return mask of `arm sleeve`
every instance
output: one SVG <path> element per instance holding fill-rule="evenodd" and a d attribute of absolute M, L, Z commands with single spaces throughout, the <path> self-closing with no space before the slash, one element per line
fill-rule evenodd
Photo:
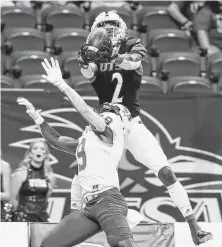
<path fill-rule="evenodd" d="M 38 125 L 41 131 L 42 135 L 49 144 L 55 148 L 66 152 L 71 154 L 75 154 L 76 143 L 77 145 L 78 141 L 73 138 L 61 136 L 54 128 L 52 128 L 45 120 L 42 124 Z"/>
<path fill-rule="evenodd" d="M 210 29 L 212 25 L 212 13 L 208 6 L 206 6 L 200 10 L 196 15 L 194 19 L 194 25 L 196 30 L 210 30 Z"/>
<path fill-rule="evenodd" d="M 147 51 L 144 45 L 142 40 L 141 39 L 137 39 L 135 43 L 131 48 L 129 53 L 130 55 L 133 54 L 139 54 L 143 57 L 142 58 L 146 56 L 147 52 Z"/>
<path fill-rule="evenodd" d="M 135 41 L 133 45 L 130 45 L 130 49 L 128 53 L 122 54 L 120 54 L 117 58 L 116 63 L 119 67 L 124 69 L 127 70 L 134 70 L 138 69 L 141 64 L 142 59 L 146 56 L 146 52 L 147 52 L 145 47 L 140 39 L 137 39 L 136 42 Z"/>

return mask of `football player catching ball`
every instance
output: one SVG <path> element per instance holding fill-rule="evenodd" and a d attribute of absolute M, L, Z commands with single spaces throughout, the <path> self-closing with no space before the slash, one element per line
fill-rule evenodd
<path fill-rule="evenodd" d="M 82 75 L 90 80 L 93 87 L 99 99 L 100 105 L 105 102 L 120 103 L 127 107 L 131 113 L 132 117 L 130 124 L 130 133 L 125 139 L 125 148 L 131 152 L 137 161 L 153 171 L 155 175 L 159 178 L 166 187 L 173 201 L 179 209 L 189 225 L 194 244 L 198 245 L 212 238 L 212 234 L 201 229 L 196 220 L 186 191 L 176 177 L 168 163 L 167 158 L 156 139 L 152 134 L 145 126 L 142 122 L 139 115 L 140 111 L 138 96 L 143 72 L 141 61 L 146 56 L 146 49 L 140 39 L 127 36 L 127 26 L 120 16 L 112 11 L 100 13 L 95 20 L 91 28 L 91 32 L 88 37 L 86 42 L 79 51 L 79 61 Z M 107 38 L 107 37 L 101 29 L 106 29 L 111 42 Z"/>

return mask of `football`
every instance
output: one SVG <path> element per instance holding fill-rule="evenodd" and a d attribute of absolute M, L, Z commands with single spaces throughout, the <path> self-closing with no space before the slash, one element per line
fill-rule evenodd
<path fill-rule="evenodd" d="M 110 38 L 108 33 L 105 28 L 96 28 L 95 30 L 90 33 L 86 41 L 86 46 L 82 54 L 86 59 L 86 60 L 96 62 L 98 63 L 103 62 L 108 62 L 111 60 L 112 52 L 112 42 Z"/>

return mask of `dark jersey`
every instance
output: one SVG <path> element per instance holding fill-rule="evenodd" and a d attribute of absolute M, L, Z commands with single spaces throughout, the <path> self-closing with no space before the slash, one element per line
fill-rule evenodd
<path fill-rule="evenodd" d="M 18 211 L 22 211 L 26 214 L 31 214 L 36 215 L 36 216 L 41 218 L 41 214 L 42 216 L 46 213 L 47 203 L 48 181 L 49 180 L 45 177 L 44 168 L 37 169 L 33 167 L 29 166 L 31 167 L 27 170 L 27 177 L 25 181 L 22 185 L 19 192 L 19 204 L 17 212 Z"/>
<path fill-rule="evenodd" d="M 96 79 L 93 81 L 92 85 L 95 91 L 98 96 L 100 104 L 107 102 L 116 102 L 121 103 L 127 107 L 131 113 L 133 117 L 138 116 L 139 112 L 138 91 L 140 87 L 143 72 L 142 65 L 136 70 L 125 70 L 120 68 L 113 63 L 101 63 L 97 65 L 98 67 L 98 71 L 96 75 Z M 146 49 L 140 39 L 128 37 L 126 41 L 122 42 L 119 50 L 119 54 L 130 53 L 128 54 L 136 53 L 141 54 L 143 58 L 146 54 Z"/>

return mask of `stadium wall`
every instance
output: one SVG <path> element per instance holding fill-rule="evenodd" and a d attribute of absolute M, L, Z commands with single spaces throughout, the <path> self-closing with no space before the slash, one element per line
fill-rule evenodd
<path fill-rule="evenodd" d="M 194 247 L 191 238 L 188 226 L 186 223 L 178 223 L 174 224 L 152 224 L 138 225 L 133 229 L 133 233 L 135 241 L 139 247 L 184 247 Z M 41 240 L 45 235 L 49 231 L 56 225 L 52 223 L 6 223 L 0 222 L 0 242 L 1 246 L 14 247 L 20 246 L 25 247 L 39 247 Z M 203 228 L 212 232 L 214 236 L 214 239 L 202 245 L 204 247 L 221 247 L 222 239 L 222 223 L 201 223 Z M 78 247 L 109 247 L 104 233 L 100 233 L 89 239 L 83 243 L 78 245 Z"/>
<path fill-rule="evenodd" d="M 143 92 L 140 96 L 141 110 L 141 117 L 144 123 L 156 137 L 165 152 L 173 170 L 187 191 L 197 219 L 203 222 L 222 222 L 222 116 L 221 112 L 222 96 L 194 95 L 181 96 L 177 95 L 167 95 L 153 96 Z M 11 164 L 13 170 L 17 167 L 24 154 L 25 150 L 33 140 L 41 138 L 40 133 L 30 118 L 25 112 L 24 108 L 16 104 L 16 98 L 20 96 L 25 97 L 31 101 L 38 109 L 42 109 L 42 114 L 49 123 L 61 134 L 78 138 L 83 130 L 86 123 L 72 107 L 64 96 L 59 93 L 49 93 L 41 91 L 23 90 L 12 91 L 2 90 L 2 112 L 1 125 L 2 155 L 5 160 Z M 152 172 L 136 161 L 129 152 L 125 152 L 119 168 L 119 174 L 122 192 L 127 200 L 128 206 L 141 212 L 150 223 L 161 222 L 173 223 L 183 221 L 182 217 L 169 197 L 166 190 Z M 49 201 L 48 210 L 51 222 L 58 222 L 63 216 L 69 212 L 69 197 L 71 181 L 76 169 L 76 162 L 75 157 L 51 148 L 51 162 L 57 178 L 57 184 L 53 194 Z M 92 107 L 98 105 L 97 98 L 85 94 L 84 98 Z"/>

